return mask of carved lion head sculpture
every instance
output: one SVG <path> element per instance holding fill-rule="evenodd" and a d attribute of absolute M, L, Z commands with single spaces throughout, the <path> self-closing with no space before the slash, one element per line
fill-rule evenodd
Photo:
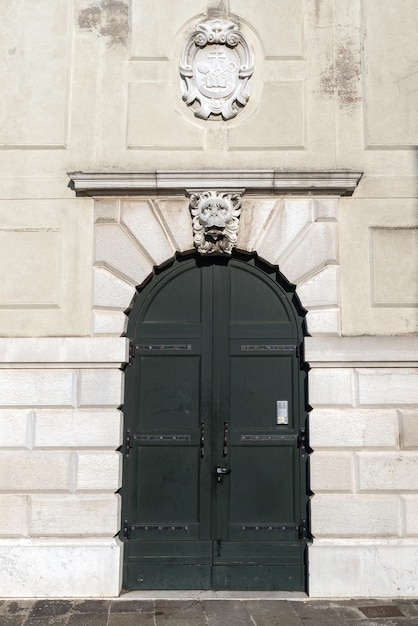
<path fill-rule="evenodd" d="M 225 192 L 206 191 L 191 194 L 190 207 L 192 217 L 194 242 L 197 249 L 201 254 L 231 254 L 232 250 L 236 245 L 238 234 L 242 200 L 239 194 L 232 194 Z"/>

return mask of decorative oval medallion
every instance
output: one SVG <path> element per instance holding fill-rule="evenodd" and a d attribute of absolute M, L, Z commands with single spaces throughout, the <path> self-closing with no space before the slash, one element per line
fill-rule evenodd
<path fill-rule="evenodd" d="M 253 62 L 253 56 L 249 44 L 235 22 L 216 19 L 200 23 L 187 39 L 183 51 L 180 65 L 183 99 L 187 105 L 192 107 L 197 118 L 207 119 L 211 116 L 221 116 L 225 121 L 236 116 L 238 112 L 238 105 L 244 106 L 249 98 L 252 86 Z"/>

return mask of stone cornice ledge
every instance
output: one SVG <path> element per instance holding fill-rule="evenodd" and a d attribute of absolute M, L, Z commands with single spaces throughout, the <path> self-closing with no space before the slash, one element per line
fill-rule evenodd
<path fill-rule="evenodd" d="M 345 337 L 306 337 L 305 342 L 305 360 L 313 366 L 322 367 L 336 366 L 345 367 L 351 364 L 362 366 L 377 365 L 381 367 L 387 367 L 394 365 L 405 367 L 412 367 L 418 365 L 418 335 L 409 336 L 367 336 Z"/>
<path fill-rule="evenodd" d="M 133 173 L 99 172 L 72 172 L 68 174 L 71 180 L 70 185 L 76 192 L 94 196 L 101 195 L 118 195 L 149 194 L 155 195 L 172 194 L 184 194 L 189 190 L 205 189 L 230 190 L 244 190 L 248 193 L 257 193 L 273 195 L 288 194 L 309 194 L 343 196 L 353 195 L 363 173 L 356 171 L 335 170 L 313 171 L 248 170 L 156 170 Z"/>

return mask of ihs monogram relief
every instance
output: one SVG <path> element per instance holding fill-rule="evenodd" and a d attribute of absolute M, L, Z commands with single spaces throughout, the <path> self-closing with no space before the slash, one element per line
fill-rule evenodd
<path fill-rule="evenodd" d="M 211 116 L 220 116 L 227 121 L 236 116 L 238 112 L 237 104 L 243 106 L 247 103 L 252 88 L 253 58 L 248 42 L 234 22 L 217 19 L 200 23 L 189 37 L 184 47 L 180 65 L 183 99 L 194 111 L 196 118 L 207 119 Z"/>
<path fill-rule="evenodd" d="M 215 254 L 230 254 L 237 243 L 239 227 L 239 219 L 241 212 L 242 199 L 239 193 L 232 193 L 212 191 L 192 192 L 190 200 L 190 209 L 192 217 L 194 244 L 198 252 L 204 255 Z"/>

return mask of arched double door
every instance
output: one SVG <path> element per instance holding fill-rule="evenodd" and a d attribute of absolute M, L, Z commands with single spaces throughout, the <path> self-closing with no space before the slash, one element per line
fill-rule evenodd
<path fill-rule="evenodd" d="M 303 337 L 303 320 L 292 304 L 292 293 L 285 291 L 275 279 L 275 273 L 261 270 L 255 260 L 197 260 L 193 258 L 177 262 L 153 279 L 141 291 L 129 316 L 128 334 L 132 342 L 132 363 L 126 370 L 125 416 L 126 426 L 123 495 L 124 589 L 305 590 L 307 526 L 306 450 L 304 437 L 306 376 L 298 353 Z"/>

